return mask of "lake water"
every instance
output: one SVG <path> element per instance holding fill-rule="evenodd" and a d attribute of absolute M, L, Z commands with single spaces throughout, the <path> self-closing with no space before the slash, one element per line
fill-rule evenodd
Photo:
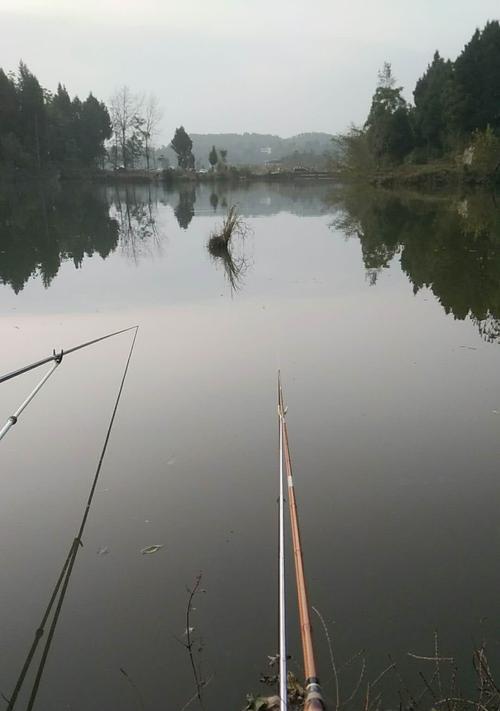
<path fill-rule="evenodd" d="M 500 568 L 499 484 L 500 422 L 500 211 L 489 195 L 408 197 L 322 185 L 253 185 L 247 188 L 92 187 L 72 184 L 4 191 L 0 197 L 0 372 L 6 372 L 52 352 L 130 325 L 140 324 L 137 342 L 95 497 L 35 706 L 46 711 L 104 709 L 182 709 L 196 691 L 185 642 L 187 590 L 201 572 L 204 592 L 195 598 L 192 620 L 196 659 L 208 684 L 203 692 L 205 711 L 244 708 L 246 692 L 259 691 L 259 674 L 272 674 L 267 657 L 277 652 L 277 493 L 278 489 L 276 375 L 282 369 L 310 596 L 328 624 L 339 663 L 362 650 L 368 664 L 365 679 L 375 679 L 394 657 L 411 685 L 422 686 L 410 653 L 432 656 L 437 628 L 442 656 L 455 656 L 466 684 L 471 683 L 472 646 L 488 639 L 490 661 L 497 660 Z M 81 519 L 132 337 L 124 334 L 67 357 L 0 446 L 0 691 L 9 697 Z M 249 231 L 244 239 L 235 237 L 231 260 L 210 256 L 206 243 L 230 205 L 236 203 Z M 44 373 L 38 370 L 1 385 L 1 418 L 6 420 Z M 290 668 L 302 678 L 292 568 L 288 561 Z M 320 670 L 327 698 L 335 697 L 325 636 L 314 618 Z M 361 654 L 340 678 L 345 699 L 361 665 Z M 399 682 L 389 673 L 383 681 L 390 696 Z M 29 676 L 18 707 L 25 708 L 33 676 Z M 164 546 L 151 556 L 140 552 L 154 543 Z"/>

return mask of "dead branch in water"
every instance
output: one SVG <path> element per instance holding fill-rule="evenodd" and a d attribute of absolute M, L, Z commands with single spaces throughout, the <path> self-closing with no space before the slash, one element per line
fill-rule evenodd
<path fill-rule="evenodd" d="M 200 589 L 202 575 L 201 573 L 195 578 L 195 583 L 192 589 L 186 588 L 189 595 L 186 611 L 186 629 L 184 635 L 186 638 L 186 642 L 179 640 L 176 636 L 175 638 L 188 652 L 196 688 L 196 692 L 192 698 L 188 701 L 184 708 L 197 698 L 203 710 L 203 706 L 201 690 L 209 683 L 202 678 L 200 669 L 201 664 L 196 665 L 195 655 L 193 649 L 196 643 L 198 653 L 202 653 L 203 645 L 202 640 L 196 640 L 193 635 L 194 629 L 191 625 L 191 615 L 194 610 L 193 603 L 194 598 L 197 594 L 207 592 L 203 589 Z"/>

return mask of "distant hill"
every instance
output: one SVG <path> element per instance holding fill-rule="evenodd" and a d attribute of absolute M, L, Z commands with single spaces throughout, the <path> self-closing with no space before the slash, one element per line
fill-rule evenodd
<path fill-rule="evenodd" d="M 223 149 L 227 150 L 227 163 L 233 165 L 262 165 L 269 161 L 277 161 L 282 159 L 291 158 L 294 154 L 298 156 L 308 156 L 310 160 L 317 156 L 319 160 L 324 160 L 325 153 L 333 154 L 332 134 L 312 132 L 301 134 L 288 138 L 267 134 L 248 133 L 240 134 L 190 134 L 193 144 L 193 150 L 197 167 L 209 168 L 208 155 L 213 145 L 219 150 Z M 169 146 L 162 146 L 156 153 L 168 157 L 171 165 L 176 167 L 176 155 Z"/>

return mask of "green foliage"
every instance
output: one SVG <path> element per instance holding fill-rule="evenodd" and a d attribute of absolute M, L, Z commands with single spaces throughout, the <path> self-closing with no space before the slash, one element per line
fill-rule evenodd
<path fill-rule="evenodd" d="M 182 170 L 190 171 L 194 170 L 194 157 L 192 151 L 192 141 L 183 126 L 176 129 L 175 133 L 170 145 L 177 155 L 178 165 Z"/>
<path fill-rule="evenodd" d="M 496 176 L 500 167 L 500 138 L 493 131 L 489 124 L 485 130 L 481 130 L 477 129 L 473 134 L 472 141 L 465 153 L 466 159 L 466 165 L 468 164 L 474 173 L 483 178 Z"/>
<path fill-rule="evenodd" d="M 363 130 L 351 130 L 344 136 L 336 138 L 336 145 L 341 154 L 341 162 L 351 170 L 369 169 L 370 161 L 378 167 L 387 167 L 405 162 L 419 163 L 459 154 L 470 144 L 473 135 L 478 147 L 476 158 L 478 175 L 497 171 L 494 137 L 500 135 L 500 24 L 497 20 L 488 22 L 482 30 L 477 29 L 469 42 L 454 62 L 443 59 L 437 51 L 422 77 L 418 80 L 413 93 L 415 106 L 410 106 L 401 95 L 402 88 L 397 86 L 388 62 L 379 74 L 379 82 L 372 99 L 370 111 Z M 490 131 L 480 138 L 476 131 Z"/>
<path fill-rule="evenodd" d="M 112 134 L 112 130 L 110 116 L 104 103 L 99 101 L 90 93 L 86 100 L 82 104 L 80 116 L 81 128 L 79 133 L 80 139 L 81 160 L 87 164 L 92 164 L 103 160 L 105 155 L 105 142 L 111 138 Z"/>
<path fill-rule="evenodd" d="M 445 61 L 436 50 L 433 60 L 422 77 L 418 80 L 413 94 L 415 103 L 414 116 L 414 122 L 417 144 L 425 146 L 430 154 L 440 154 L 445 146 L 448 129 L 449 117 L 448 104 L 450 100 L 453 77 L 453 67 L 450 61 Z"/>
<path fill-rule="evenodd" d="M 31 172 L 49 167 L 68 168 L 94 167 L 104 156 L 104 143 L 111 135 L 109 115 L 105 105 L 90 95 L 83 103 L 76 97 L 71 99 L 65 87 L 59 84 L 55 95 L 43 90 L 38 80 L 21 61 L 17 76 L 8 76 L 0 68 L 0 170 Z"/>
<path fill-rule="evenodd" d="M 372 100 L 371 108 L 365 126 L 367 134 L 368 144 L 378 165 L 385 162 L 401 162 L 410 151 L 413 145 L 413 139 L 407 103 L 401 95 L 402 87 L 395 87 L 395 81 L 389 63 L 385 63 L 383 68 L 379 75 L 379 82 Z"/>
<path fill-rule="evenodd" d="M 472 38 L 454 63 L 455 95 L 453 107 L 456 119 L 456 128 L 462 133 L 467 134 L 476 129 L 484 129 L 489 124 L 496 133 L 500 130 L 500 22 L 492 21 L 487 23 L 482 31 L 476 30 Z"/>
<path fill-rule="evenodd" d="M 369 145 L 366 131 L 352 125 L 347 133 L 336 136 L 333 140 L 335 152 L 338 157 L 333 163 L 334 167 L 341 168 L 344 172 L 355 175 L 362 175 L 371 171 L 375 167 L 375 163 L 373 155 Z"/>

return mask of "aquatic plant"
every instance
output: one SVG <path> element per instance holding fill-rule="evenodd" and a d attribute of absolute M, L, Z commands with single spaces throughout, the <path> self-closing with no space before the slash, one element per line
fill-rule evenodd
<path fill-rule="evenodd" d="M 231 250 L 231 241 L 234 235 L 244 238 L 249 234 L 249 228 L 243 218 L 238 214 L 236 205 L 232 205 L 222 223 L 210 236 L 207 246 L 209 252 L 214 261 L 221 262 L 223 266 L 232 291 L 238 290 L 242 278 L 248 266 L 248 263 L 244 256 L 235 257 Z"/>

